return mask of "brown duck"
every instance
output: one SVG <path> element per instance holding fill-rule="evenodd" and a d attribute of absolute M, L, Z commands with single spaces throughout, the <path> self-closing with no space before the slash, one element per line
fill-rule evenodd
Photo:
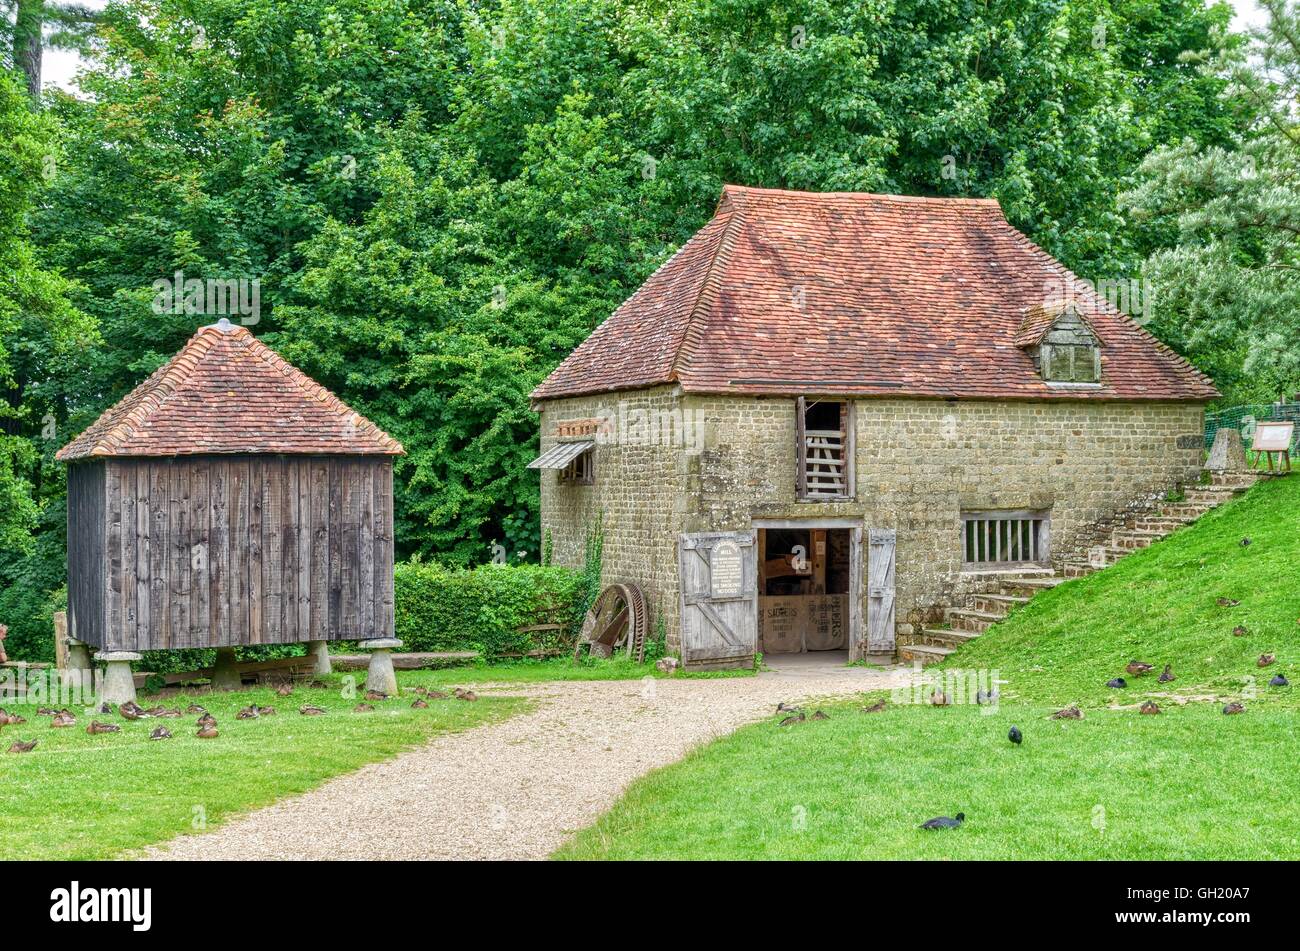
<path fill-rule="evenodd" d="M 1128 663 L 1125 669 L 1127 673 L 1133 676 L 1142 676 L 1154 669 L 1152 664 L 1133 660 Z"/>
<path fill-rule="evenodd" d="M 51 728 L 64 728 L 76 726 L 76 716 L 65 710 L 57 713 L 52 717 L 51 724 Z"/>
<path fill-rule="evenodd" d="M 160 707 L 151 715 L 160 718 L 181 718 L 185 714 L 178 708 L 164 708 Z"/>
<path fill-rule="evenodd" d="M 147 716 L 146 712 L 134 702 L 129 701 L 120 705 L 118 711 L 123 718 L 133 721 L 141 719 Z"/>
<path fill-rule="evenodd" d="M 1233 636 L 1240 637 L 1246 636 L 1249 632 L 1245 625 L 1238 625 L 1232 630 Z"/>
<path fill-rule="evenodd" d="M 372 704 L 366 703 L 358 703 L 354 708 L 354 712 L 372 712 L 376 709 Z"/>
<path fill-rule="evenodd" d="M 1170 664 L 1166 664 L 1161 674 L 1159 675 L 1158 680 L 1161 683 L 1166 683 L 1174 681 L 1176 678 L 1172 673 Z"/>
<path fill-rule="evenodd" d="M 429 704 L 425 700 L 418 698 L 411 705 L 413 709 L 429 709 Z"/>
<path fill-rule="evenodd" d="M 196 726 L 201 729 L 207 727 L 215 727 L 217 723 L 216 718 L 206 711 L 205 711 L 196 722 Z"/>
<path fill-rule="evenodd" d="M 238 720 L 246 720 L 258 718 L 259 712 L 255 706 L 249 706 L 240 710 L 236 715 Z"/>
<path fill-rule="evenodd" d="M 300 714 L 310 716 L 322 715 L 326 713 L 325 709 L 309 704 L 300 707 Z"/>
<path fill-rule="evenodd" d="M 196 733 L 197 738 L 208 739 L 217 738 L 219 734 L 215 724 L 202 726 Z"/>
<path fill-rule="evenodd" d="M 448 699 L 450 695 L 445 692 L 437 690 L 428 690 L 424 696 L 430 700 L 437 700 Z"/>
<path fill-rule="evenodd" d="M 951 700 L 944 692 L 936 691 L 930 695 L 930 703 L 935 706 L 947 706 L 951 704 Z"/>
<path fill-rule="evenodd" d="M 1072 719 L 1079 720 L 1083 719 L 1083 712 L 1076 706 L 1071 706 L 1057 711 L 1051 715 L 1051 719 Z"/>
<path fill-rule="evenodd" d="M 1272 665 L 1277 658 L 1272 654 L 1265 653 L 1260 655 L 1257 661 L 1257 666 L 1263 668 Z"/>
<path fill-rule="evenodd" d="M 1223 707 L 1223 713 L 1226 715 L 1233 715 L 1243 713 L 1245 709 L 1243 704 L 1236 702 L 1231 702 Z"/>
<path fill-rule="evenodd" d="M 1235 599 L 1224 597 L 1218 597 L 1216 603 L 1222 607 L 1235 607 L 1241 603 L 1239 599 Z"/>
<path fill-rule="evenodd" d="M 42 706 L 37 708 L 36 715 L 41 716 L 54 716 L 57 711 Z"/>
<path fill-rule="evenodd" d="M 261 706 L 254 704 L 253 707 L 257 712 L 260 717 L 275 716 L 277 711 L 274 707 L 265 706 Z"/>
<path fill-rule="evenodd" d="M 293 692 L 293 686 L 289 683 L 285 683 L 277 687 L 277 695 L 281 697 L 289 697 Z"/>
<path fill-rule="evenodd" d="M 874 713 L 883 712 L 887 707 L 887 701 L 882 700 L 871 706 L 863 708 L 863 712 L 870 713 Z"/>
<path fill-rule="evenodd" d="M 830 720 L 829 716 L 820 710 L 816 710 L 811 719 L 816 720 Z"/>
<path fill-rule="evenodd" d="M 365 694 L 364 699 L 368 701 L 383 701 L 389 698 L 387 694 L 373 690 L 367 690 Z"/>
<path fill-rule="evenodd" d="M 476 701 L 478 698 L 475 692 L 471 690 L 466 690 L 456 695 L 457 699 L 465 701 Z"/>
<path fill-rule="evenodd" d="M 191 703 L 186 709 L 186 714 L 207 714 L 208 712 L 206 708 L 196 703 Z"/>
<path fill-rule="evenodd" d="M 786 717 L 780 721 L 779 726 L 792 726 L 803 722 L 806 720 L 806 716 L 802 711 L 796 715 Z"/>
<path fill-rule="evenodd" d="M 14 742 L 8 749 L 8 753 L 23 753 L 30 752 L 36 747 L 38 740 L 33 740 L 25 743 L 20 741 Z"/>
<path fill-rule="evenodd" d="M 85 731 L 90 735 L 94 735 L 114 733 L 120 732 L 121 728 L 117 724 L 103 723 L 93 720 Z"/>
<path fill-rule="evenodd" d="M 172 738 L 172 734 L 170 730 L 164 726 L 157 726 L 151 733 L 148 740 L 159 740 Z"/>
<path fill-rule="evenodd" d="M 1160 708 L 1154 701 L 1148 700 L 1141 705 L 1140 709 L 1140 713 L 1146 715 L 1160 714 L 1161 712 Z"/>

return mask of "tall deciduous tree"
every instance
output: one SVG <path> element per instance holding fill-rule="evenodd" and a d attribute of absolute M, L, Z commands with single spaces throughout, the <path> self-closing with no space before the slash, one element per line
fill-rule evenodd
<path fill-rule="evenodd" d="M 1142 182 L 1123 199 L 1133 212 L 1176 231 L 1176 244 L 1153 253 L 1145 267 L 1157 290 L 1158 315 L 1152 329 L 1190 355 L 1215 376 L 1231 401 L 1268 400 L 1300 393 L 1300 128 L 1294 111 L 1300 91 L 1300 10 L 1294 2 L 1263 0 L 1270 16 L 1249 50 L 1233 50 L 1226 63 L 1233 81 L 1227 93 L 1244 113 L 1243 132 L 1228 144 L 1201 145 L 1190 139 L 1155 152 L 1142 165 Z"/>

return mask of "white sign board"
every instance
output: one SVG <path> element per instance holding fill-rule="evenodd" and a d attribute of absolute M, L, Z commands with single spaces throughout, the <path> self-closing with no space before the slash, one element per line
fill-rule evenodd
<path fill-rule="evenodd" d="M 1290 447 L 1294 432 L 1294 422 L 1261 422 L 1257 423 L 1252 444 L 1252 451 L 1286 451 Z"/>
<path fill-rule="evenodd" d="M 743 560 L 740 547 L 735 541 L 723 540 L 716 544 L 712 551 L 710 567 L 711 595 L 715 598 L 730 598 L 742 596 L 744 589 Z"/>

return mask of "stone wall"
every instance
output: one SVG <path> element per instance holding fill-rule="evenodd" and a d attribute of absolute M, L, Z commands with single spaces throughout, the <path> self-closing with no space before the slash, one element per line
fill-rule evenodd
<path fill-rule="evenodd" d="M 544 471 L 540 474 L 543 539 L 550 532 L 554 563 L 578 567 L 583 564 L 587 533 L 599 518 L 604 529 L 603 583 L 632 582 L 641 586 L 650 605 L 650 629 L 653 636 L 662 618 L 664 631 L 673 633 L 674 650 L 678 625 L 677 540 L 688 498 L 684 475 L 690 456 L 698 454 L 699 436 L 684 416 L 677 387 L 662 387 L 650 390 L 550 401 L 541 405 L 541 450 L 546 450 L 560 440 L 554 433 L 564 421 L 600 418 L 602 423 L 594 453 L 594 485 L 563 484 L 557 471 Z"/>
<path fill-rule="evenodd" d="M 943 606 L 985 583 L 979 576 L 962 572 L 959 515 L 963 510 L 1051 509 L 1052 552 L 1059 553 L 1087 544 L 1096 525 L 1132 505 L 1198 478 L 1203 453 L 1201 405 L 1082 402 L 954 402 L 896 399 L 859 400 L 854 408 L 856 500 L 802 504 L 795 499 L 795 401 L 790 398 L 681 395 L 673 386 L 646 391 L 554 401 L 542 406 L 542 449 L 553 445 L 558 422 L 600 416 L 609 422 L 597 448 L 594 486 L 563 485 L 555 472 L 542 473 L 542 528 L 550 530 L 556 564 L 581 565 L 585 533 L 601 512 L 605 531 L 604 580 L 640 583 L 652 604 L 652 626 L 663 618 L 671 650 L 678 645 L 677 537 L 680 532 L 748 530 L 756 518 L 854 518 L 869 527 L 897 530 L 896 587 L 898 634 L 939 617 Z"/>
<path fill-rule="evenodd" d="M 962 573 L 959 514 L 964 510 L 1051 509 L 1052 550 L 1060 553 L 1087 542 L 1092 526 L 1139 500 L 1162 494 L 1177 483 L 1196 481 L 1203 456 L 1201 405 L 1067 402 L 955 402 L 912 400 L 859 400 L 855 406 L 856 500 L 851 502 L 800 503 L 795 498 L 795 400 L 782 398 L 688 397 L 687 407 L 703 416 L 705 448 L 687 465 L 691 502 L 683 524 L 686 531 L 735 530 L 749 527 L 754 518 L 855 518 L 869 527 L 896 529 L 896 608 L 900 634 L 911 633 L 909 626 L 939 620 L 942 607 L 981 585 L 980 577 Z"/>

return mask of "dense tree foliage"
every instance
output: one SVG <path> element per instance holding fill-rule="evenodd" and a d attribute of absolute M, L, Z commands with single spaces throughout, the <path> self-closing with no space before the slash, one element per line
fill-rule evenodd
<path fill-rule="evenodd" d="M 1294 4 L 1264 0 L 1271 16 L 1268 25 L 1257 33 L 1251 50 L 1231 50 L 1224 63 L 1211 64 L 1214 71 L 1232 76 L 1230 91 L 1242 112 L 1241 133 L 1229 144 L 1205 144 L 1190 139 L 1154 152 L 1143 165 L 1141 184 L 1123 199 L 1139 215 L 1177 230 L 1176 244 L 1155 251 L 1146 270 L 1156 285 L 1161 305 L 1155 331 L 1212 371 L 1223 390 L 1238 400 L 1267 401 L 1300 393 L 1300 130 L 1294 110 L 1300 91 L 1300 19 Z"/>
<path fill-rule="evenodd" d="M 53 97 L 45 116 L 60 126 L 63 160 L 29 226 L 45 266 L 75 283 L 66 296 L 94 319 L 103 343 L 76 352 L 75 391 L 52 403 L 61 434 L 78 430 L 216 316 L 155 311 L 153 282 L 175 274 L 260 281 L 256 333 L 402 440 L 410 453 L 397 466 L 399 550 L 458 564 L 481 562 L 497 539 L 511 552 L 537 553 L 536 477 L 523 468 L 537 442 L 527 392 L 713 212 L 722 183 L 997 197 L 1016 225 L 1088 278 L 1134 277 L 1140 260 L 1178 235 L 1178 226 L 1156 215 L 1140 224 L 1116 205 L 1148 151 L 1188 139 L 1195 148 L 1235 147 L 1237 114 L 1225 77 L 1183 54 L 1231 50 L 1230 9 L 1193 0 L 791 0 L 685 0 L 668 4 L 630 0 L 119 0 L 102 16 L 83 98 Z M 58 501 L 29 494 L 28 522 Z M 18 480 L 37 463 L 31 451 L 14 468 Z"/>

